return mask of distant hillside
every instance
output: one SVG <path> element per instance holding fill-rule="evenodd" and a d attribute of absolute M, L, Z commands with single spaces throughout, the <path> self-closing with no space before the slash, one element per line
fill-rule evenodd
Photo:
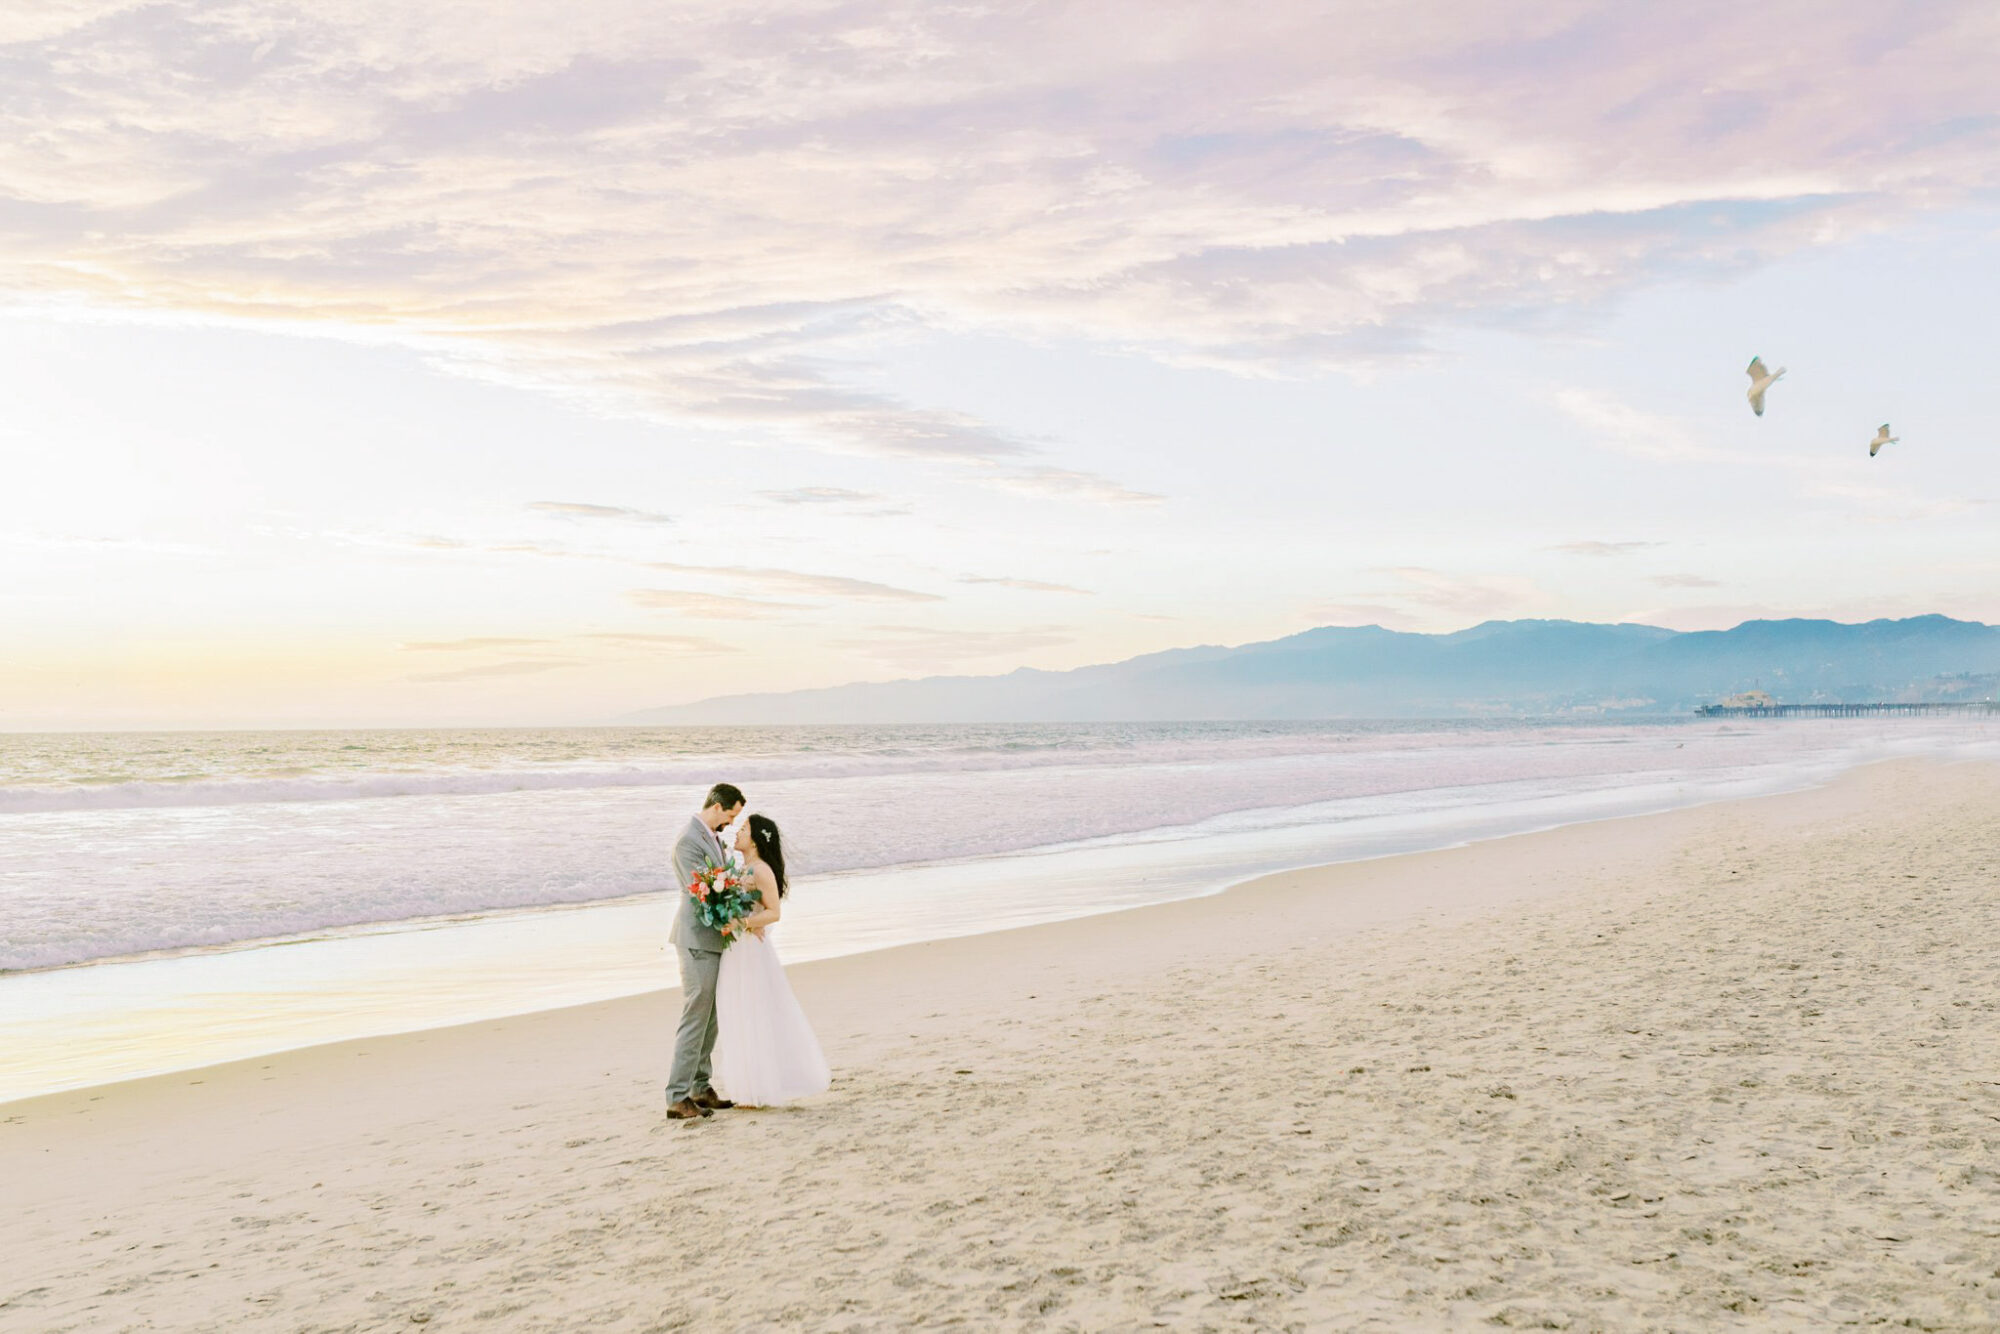
<path fill-rule="evenodd" d="M 1543 620 L 1493 621 L 1450 634 L 1412 634 L 1371 627 L 1315 629 L 1275 641 L 1241 646 L 1179 649 L 1061 673 L 1024 669 L 1002 676 L 933 678 L 713 699 L 645 711 L 620 721 L 649 724 L 1181 720 L 1677 713 L 1755 687 L 1786 703 L 1990 698 L 2000 669 L 2000 627 L 1933 615 L 1855 624 L 1800 619 L 1747 622 L 1727 631 L 1682 633 L 1650 626 Z"/>

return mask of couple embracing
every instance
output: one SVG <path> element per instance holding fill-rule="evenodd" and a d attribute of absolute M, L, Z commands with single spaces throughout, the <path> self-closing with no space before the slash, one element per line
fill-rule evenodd
<path fill-rule="evenodd" d="M 692 1121 L 735 1106 L 775 1106 L 827 1089 L 831 1078 L 822 1051 L 791 990 L 765 932 L 780 919 L 787 886 L 782 839 L 776 823 L 759 813 L 741 819 L 746 801 L 738 787 L 717 783 L 674 847 L 672 858 L 680 899 L 669 938 L 678 954 L 683 1004 L 666 1096 L 668 1118 Z M 751 902 L 748 913 L 718 927 L 705 920 L 704 899 L 689 889 L 723 871 Z M 726 851 L 722 833 L 734 824 L 734 858 Z"/>

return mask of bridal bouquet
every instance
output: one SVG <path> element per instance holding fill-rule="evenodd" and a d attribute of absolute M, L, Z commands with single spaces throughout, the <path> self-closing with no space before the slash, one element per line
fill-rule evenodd
<path fill-rule="evenodd" d="M 722 933 L 726 945 L 736 938 L 731 927 L 757 909 L 761 902 L 761 893 L 743 867 L 732 861 L 712 862 L 697 873 L 686 888 L 696 902 L 698 919 L 705 925 Z"/>

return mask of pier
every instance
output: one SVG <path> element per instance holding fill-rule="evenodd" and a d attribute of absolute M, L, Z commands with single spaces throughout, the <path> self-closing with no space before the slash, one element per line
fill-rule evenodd
<path fill-rule="evenodd" d="M 2000 717 L 2000 701 L 1969 702 L 1894 703 L 1890 702 L 1790 704 L 1767 703 L 1749 704 L 1710 704 L 1697 707 L 1696 713 L 1703 717 L 1759 718 L 1964 715 Z"/>

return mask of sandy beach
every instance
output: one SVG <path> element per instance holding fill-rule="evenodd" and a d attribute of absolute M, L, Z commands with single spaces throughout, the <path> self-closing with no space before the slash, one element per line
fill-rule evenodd
<path fill-rule="evenodd" d="M 1826 789 L 1496 840 L 1466 848 L 1271 876 L 1214 898 L 803 965 L 792 976 L 836 1071 L 832 1093 L 798 1107 L 671 1125 L 660 1113 L 674 993 L 332 1046 L 0 1106 L 0 1330 L 81 1330 L 1276 1329 L 2000 1328 L 2000 768 L 1899 761 L 1855 771 Z"/>

